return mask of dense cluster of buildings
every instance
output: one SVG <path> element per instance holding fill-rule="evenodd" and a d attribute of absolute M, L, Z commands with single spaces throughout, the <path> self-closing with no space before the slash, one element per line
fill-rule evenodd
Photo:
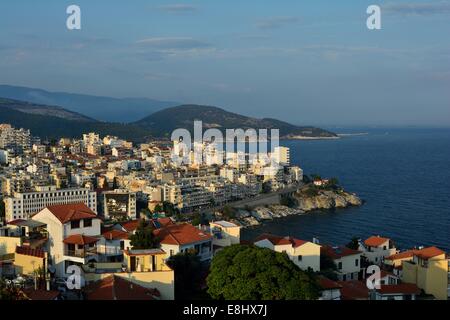
<path fill-rule="evenodd" d="M 279 147 L 274 151 L 274 157 L 280 160 L 283 165 L 275 170 L 266 170 L 268 165 L 239 161 L 238 152 L 228 152 L 221 155 L 229 159 L 235 159 L 220 164 L 210 164 L 206 161 L 199 164 L 188 165 L 178 164 L 172 161 L 172 150 L 177 147 L 166 143 L 152 143 L 135 146 L 130 142 L 111 136 L 101 137 L 94 133 L 83 134 L 82 139 L 64 139 L 51 143 L 30 137 L 30 132 L 22 129 L 17 130 L 8 125 L 0 125 L 0 161 L 2 165 L 0 173 L 1 193 L 6 206 L 6 220 L 26 219 L 48 205 L 83 202 L 95 212 L 103 216 L 114 216 L 121 215 L 132 218 L 138 216 L 137 203 L 154 206 L 158 203 L 169 202 L 182 212 L 191 212 L 200 208 L 219 206 L 231 201 L 253 197 L 263 192 L 263 187 L 275 190 L 301 181 L 303 174 L 301 168 L 290 165 L 289 148 Z M 205 160 L 214 149 L 210 145 L 203 145 Z"/>
<path fill-rule="evenodd" d="M 103 138 L 94 133 L 84 134 L 82 139 L 62 139 L 51 143 L 31 137 L 28 131 L 15 129 L 8 125 L 0 125 L 0 170 L 1 191 L 5 214 L 0 225 L 0 276 L 17 282 L 28 299 L 56 299 L 64 293 L 74 265 L 80 272 L 82 293 L 85 299 L 174 299 L 174 271 L 166 264 L 169 258 L 179 253 L 193 252 L 207 265 L 217 252 L 225 247 L 242 243 L 240 236 L 241 226 L 231 221 L 215 221 L 203 226 L 194 226 L 171 217 L 139 215 L 142 208 L 152 210 L 169 202 L 180 214 L 206 208 L 217 210 L 226 203 L 254 197 L 267 190 L 271 191 L 295 185 L 303 179 L 302 169 L 290 164 L 289 148 L 277 147 L 272 154 L 281 165 L 275 170 L 268 170 L 265 164 L 236 161 L 227 161 L 223 164 L 212 163 L 185 165 L 172 162 L 171 156 L 174 146 L 163 142 L 134 145 L 117 137 L 107 136 Z M 374 236 L 360 242 L 357 249 L 324 245 L 316 239 L 310 241 L 264 233 L 251 243 L 256 246 L 284 253 L 301 269 L 320 273 L 321 300 L 357 299 L 415 299 L 426 296 L 438 299 L 447 299 L 449 291 L 449 260 L 445 252 L 435 247 L 412 249 L 401 253 L 390 239 Z M 144 219 L 152 226 L 153 234 L 158 240 L 158 245 L 150 249 L 138 249 L 133 247 L 130 240 Z M 373 290 L 367 288 L 366 279 L 372 275 L 366 272 L 369 265 L 378 265 L 381 271 L 378 288 Z M 329 259 L 335 267 L 327 274 L 323 273 L 323 258 Z M 205 145 L 206 154 L 217 156 L 211 145 Z M 225 153 L 227 159 L 240 158 L 239 154 Z M 38 276 L 46 283 L 37 285 Z"/>

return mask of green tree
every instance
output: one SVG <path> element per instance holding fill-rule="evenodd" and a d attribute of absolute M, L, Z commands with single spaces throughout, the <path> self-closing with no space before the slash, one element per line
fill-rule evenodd
<path fill-rule="evenodd" d="M 350 242 L 346 245 L 346 247 L 354 250 L 358 250 L 359 248 L 359 239 L 357 237 L 353 237 Z"/>
<path fill-rule="evenodd" d="M 165 201 L 164 203 L 163 201 L 163 210 L 167 217 L 169 217 L 177 215 L 178 212 L 179 214 L 179 210 L 176 208 L 175 207 L 173 203 Z"/>
<path fill-rule="evenodd" d="M 235 213 L 234 209 L 227 205 L 225 207 L 224 205 L 223 212 L 223 216 L 226 218 L 231 219 L 235 218 Z"/>
<path fill-rule="evenodd" d="M 170 268 L 174 270 L 175 276 L 175 299 L 180 300 L 191 300 L 201 293 L 201 284 L 206 272 L 198 256 L 193 252 L 186 252 L 184 253 L 180 253 L 169 258 L 167 263 Z"/>
<path fill-rule="evenodd" d="M 320 273 L 331 280 L 337 281 L 338 279 L 335 271 L 337 271 L 337 267 L 333 260 L 328 256 L 324 254 L 320 254 Z"/>
<path fill-rule="evenodd" d="M 255 246 L 235 245 L 223 249 L 214 257 L 211 264 L 210 273 L 207 278 L 208 292 L 213 299 L 238 300 L 304 300 L 317 299 L 319 292 L 317 280 L 313 274 L 301 271 L 288 257 L 286 254 L 279 253 L 266 248 L 260 248 Z"/>
<path fill-rule="evenodd" d="M 130 243 L 133 249 L 149 249 L 157 247 L 158 243 L 159 243 L 158 239 L 154 236 L 153 232 L 153 228 L 151 224 L 143 220 L 142 219 L 135 233 L 130 236 Z"/>
<path fill-rule="evenodd" d="M 200 213 L 196 212 L 197 213 L 194 213 L 191 224 L 194 226 L 197 226 L 201 224 L 202 222 L 202 217 Z"/>
<path fill-rule="evenodd" d="M 140 216 L 143 217 L 150 218 L 148 219 L 152 218 L 152 213 L 148 208 L 144 208 L 140 210 Z"/>

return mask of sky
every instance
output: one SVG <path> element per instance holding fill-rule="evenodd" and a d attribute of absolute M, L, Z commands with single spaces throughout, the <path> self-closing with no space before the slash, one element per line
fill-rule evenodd
<path fill-rule="evenodd" d="M 450 126 L 450 0 L 390 1 L 369 0 L 330 1 L 246 0 L 161 1 L 145 0 L 51 0 L 47 1 L 1 0 L 0 5 L 0 84 L 19 85 L 49 90 L 119 97 L 142 97 L 179 102 L 212 105 L 250 116 L 276 118 L 297 124 L 331 126 Z M 81 8 L 81 30 L 68 30 L 66 26 L 66 8 L 73 3 Z M 380 5 L 382 30 L 369 30 L 366 25 L 368 5 Z"/>

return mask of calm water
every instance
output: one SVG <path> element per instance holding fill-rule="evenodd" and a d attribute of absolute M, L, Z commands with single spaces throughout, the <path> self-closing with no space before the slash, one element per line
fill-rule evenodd
<path fill-rule="evenodd" d="M 306 215 L 280 219 L 243 232 L 243 238 L 252 239 L 263 231 L 281 235 L 289 235 L 304 239 L 319 238 L 322 243 L 345 244 L 354 236 L 363 238 L 375 234 L 391 237 L 401 248 L 423 245 L 427 246 L 434 245 L 448 251 L 450 250 L 450 129 L 385 129 L 358 131 L 370 133 L 364 136 L 353 136 L 334 141 L 287 141 L 280 143 L 291 148 L 291 162 L 300 165 L 307 174 L 316 173 L 324 177 L 337 177 L 342 185 L 349 191 L 356 193 L 367 201 L 362 207 L 337 210 L 333 212 L 319 212 Z"/>

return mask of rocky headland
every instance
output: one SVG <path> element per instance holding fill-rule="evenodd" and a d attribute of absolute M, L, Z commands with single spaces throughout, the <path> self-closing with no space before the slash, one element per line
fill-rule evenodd
<path fill-rule="evenodd" d="M 297 203 L 297 208 L 305 212 L 317 210 L 327 210 L 337 208 L 344 208 L 352 206 L 360 206 L 363 202 L 356 194 L 347 192 L 341 189 L 323 189 L 313 188 L 310 186 L 306 186 L 306 187 L 299 189 L 293 196 Z"/>

